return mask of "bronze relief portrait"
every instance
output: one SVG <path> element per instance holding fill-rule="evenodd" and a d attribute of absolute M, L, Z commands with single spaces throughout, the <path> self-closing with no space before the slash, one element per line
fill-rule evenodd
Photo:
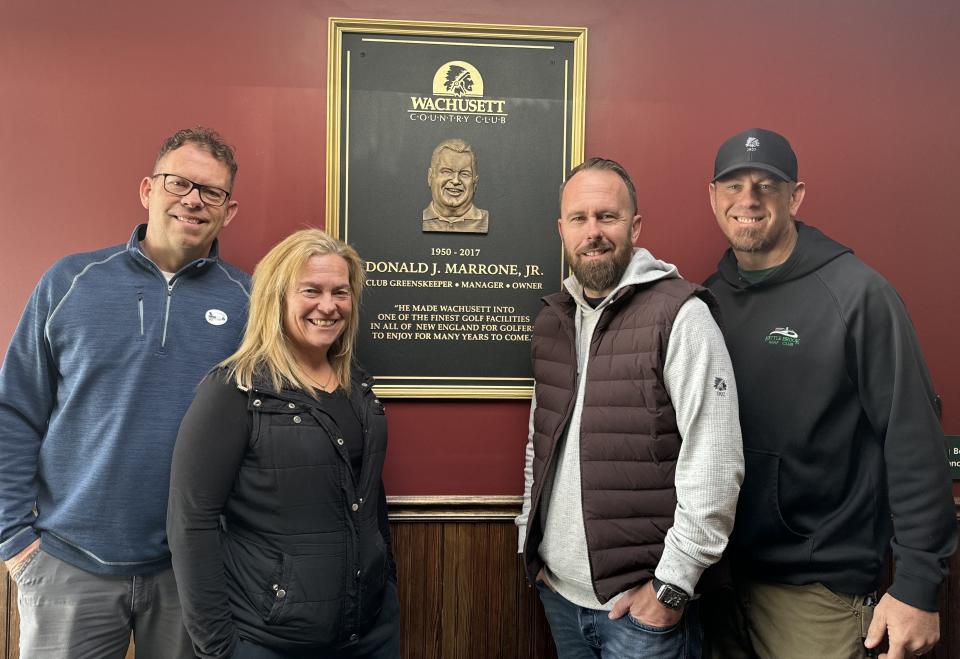
<path fill-rule="evenodd" d="M 433 151 L 427 174 L 427 183 L 431 190 L 432 200 L 422 213 L 422 232 L 454 232 L 487 234 L 489 219 L 489 211 L 476 207 L 473 203 L 478 181 L 476 156 L 469 143 L 457 137 L 441 141 Z"/>

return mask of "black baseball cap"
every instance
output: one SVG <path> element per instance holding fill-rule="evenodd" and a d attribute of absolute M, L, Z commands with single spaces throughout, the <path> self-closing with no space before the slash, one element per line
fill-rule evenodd
<path fill-rule="evenodd" d="M 788 141 L 782 136 L 772 131 L 758 128 L 753 128 L 742 132 L 730 138 L 722 144 L 716 155 L 713 181 L 739 169 L 750 168 L 763 170 L 771 173 L 786 181 L 796 182 L 798 169 L 796 156 Z"/>

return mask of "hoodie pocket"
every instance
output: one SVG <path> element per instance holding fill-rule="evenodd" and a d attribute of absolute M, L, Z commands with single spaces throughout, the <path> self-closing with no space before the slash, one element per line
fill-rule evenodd
<path fill-rule="evenodd" d="M 792 528 L 784 517 L 780 504 L 780 456 L 776 453 L 744 448 L 745 476 L 739 497 L 737 513 L 732 541 L 742 556 L 764 562 L 781 563 L 810 562 L 813 546 L 812 537 L 799 532 Z"/>

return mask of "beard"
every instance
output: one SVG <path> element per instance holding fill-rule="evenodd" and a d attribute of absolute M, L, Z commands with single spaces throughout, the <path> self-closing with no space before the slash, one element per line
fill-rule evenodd
<path fill-rule="evenodd" d="M 608 252 L 609 258 L 598 260 L 584 261 L 579 254 L 568 254 L 571 269 L 579 282 L 586 289 L 597 291 L 607 291 L 612 289 L 618 284 L 627 268 L 632 257 L 632 243 L 627 242 L 616 246 L 605 239 L 601 239 L 579 250 L 586 251 L 600 247 L 611 247 L 613 252 Z"/>
<path fill-rule="evenodd" d="M 735 252 L 760 254 L 767 253 L 791 243 L 795 239 L 794 224 L 792 220 L 785 221 L 781 218 L 765 220 L 757 226 L 744 226 L 730 225 L 726 219 L 721 227 L 728 241 Z"/>
<path fill-rule="evenodd" d="M 737 231 L 728 236 L 728 240 L 734 250 L 746 253 L 769 251 L 771 240 L 765 233 L 763 228 L 740 227 Z"/>

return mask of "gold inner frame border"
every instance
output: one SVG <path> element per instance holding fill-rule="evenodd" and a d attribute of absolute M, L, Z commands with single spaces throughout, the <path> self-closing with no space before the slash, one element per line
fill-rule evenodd
<path fill-rule="evenodd" d="M 389 519 L 393 522 L 419 522 L 426 521 L 435 522 L 458 521 L 480 522 L 487 521 L 512 521 L 521 511 L 522 497 L 510 495 L 482 495 L 418 496 L 387 496 Z"/>

